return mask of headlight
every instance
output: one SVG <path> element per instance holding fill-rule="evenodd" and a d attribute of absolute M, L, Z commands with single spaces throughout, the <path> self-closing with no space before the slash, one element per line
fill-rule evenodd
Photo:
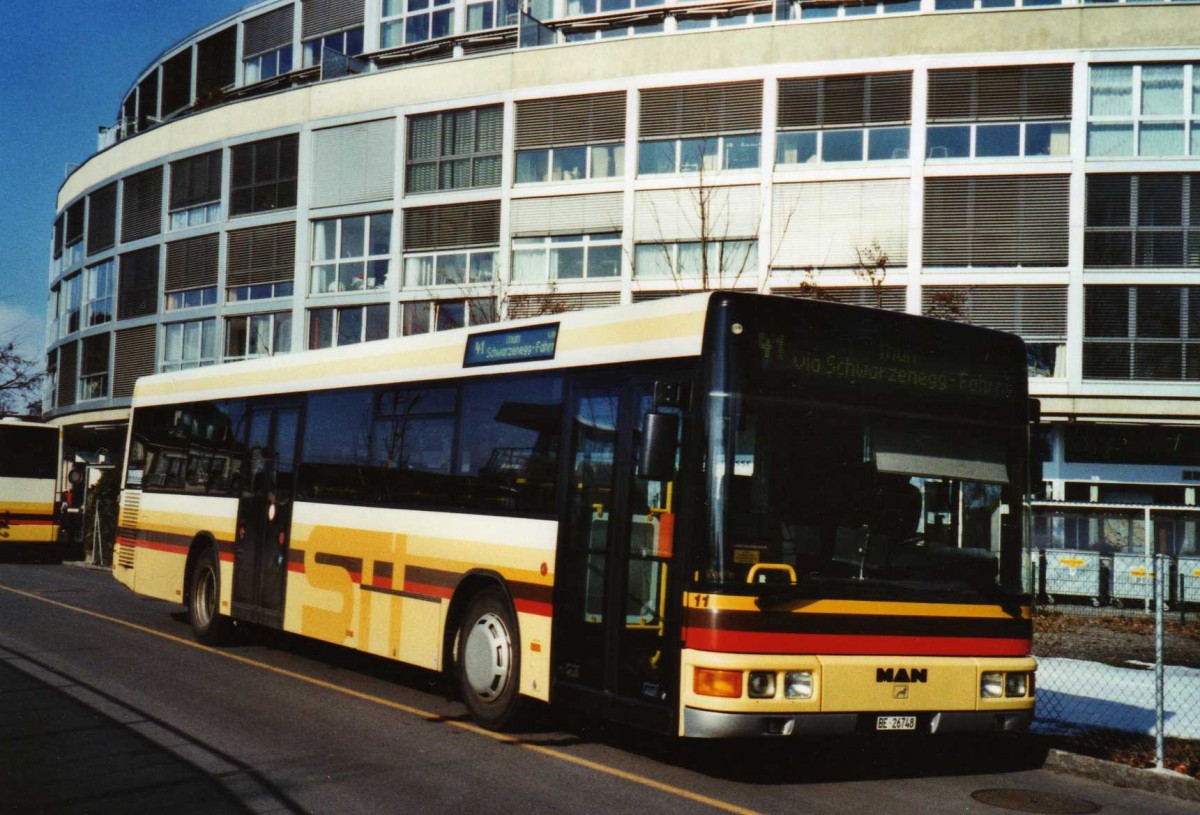
<path fill-rule="evenodd" d="M 986 672 L 981 675 L 980 694 L 982 698 L 1001 698 L 1004 694 L 1004 674 L 999 672 Z"/>
<path fill-rule="evenodd" d="M 1027 690 L 1027 674 L 1018 672 L 1006 674 L 1005 685 L 1005 695 L 1008 697 L 1025 697 Z"/>
<path fill-rule="evenodd" d="M 749 675 L 748 688 L 748 696 L 751 698 L 774 698 L 776 691 L 776 675 L 774 672 L 760 671 L 751 671 Z"/>
<path fill-rule="evenodd" d="M 811 671 L 793 671 L 787 673 L 785 677 L 785 697 L 789 699 L 810 699 L 813 695 L 813 675 Z"/>

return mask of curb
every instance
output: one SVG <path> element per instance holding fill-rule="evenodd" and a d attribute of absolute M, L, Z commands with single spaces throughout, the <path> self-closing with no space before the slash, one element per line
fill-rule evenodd
<path fill-rule="evenodd" d="M 1200 781 L 1179 773 L 1147 769 L 1139 769 L 1093 757 L 1076 754 L 1057 749 L 1050 749 L 1042 767 L 1051 771 L 1074 775 L 1104 782 L 1114 786 L 1136 789 L 1200 803 Z"/>

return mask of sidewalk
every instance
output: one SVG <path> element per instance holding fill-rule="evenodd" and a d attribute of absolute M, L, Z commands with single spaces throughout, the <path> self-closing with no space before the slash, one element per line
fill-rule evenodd
<path fill-rule="evenodd" d="M 95 813 L 252 813 L 219 778 L 181 757 L 177 752 L 143 732 L 160 727 L 128 709 L 76 685 L 55 687 L 54 674 L 35 675 L 40 669 L 28 662 L 18 668 L 8 652 L 0 650 L 0 812 L 72 814 Z M 111 714 L 98 712 L 102 705 L 86 704 L 77 697 L 95 696 Z"/>

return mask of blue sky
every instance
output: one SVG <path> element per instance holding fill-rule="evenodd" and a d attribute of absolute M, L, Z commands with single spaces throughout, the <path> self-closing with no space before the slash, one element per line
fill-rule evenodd
<path fill-rule="evenodd" d="M 253 0 L 0 0 L 0 342 L 14 341 L 42 356 L 50 242 L 56 194 L 68 163 L 80 163 L 95 152 L 97 127 L 114 123 L 119 104 L 138 74 L 158 53 L 194 31 L 250 4 Z"/>

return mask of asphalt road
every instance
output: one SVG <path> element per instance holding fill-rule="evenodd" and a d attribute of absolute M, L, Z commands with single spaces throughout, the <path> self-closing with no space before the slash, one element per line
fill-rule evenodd
<path fill-rule="evenodd" d="M 476 729 L 466 720 L 460 705 L 445 698 L 437 677 L 388 662 L 272 633 L 249 633 L 235 646 L 213 650 L 194 644 L 180 607 L 138 597 L 117 584 L 108 573 L 65 566 L 0 563 L 0 812 L 94 813 L 179 812 L 447 813 L 678 812 L 962 813 L 1053 810 L 996 808 L 971 797 L 980 790 L 1013 790 L 1011 801 L 1092 802 L 1105 813 L 1196 813 L 1195 804 L 1046 771 L 1023 744 L 1011 742 L 878 740 L 690 746 L 545 712 L 528 732 L 503 737 Z"/>

